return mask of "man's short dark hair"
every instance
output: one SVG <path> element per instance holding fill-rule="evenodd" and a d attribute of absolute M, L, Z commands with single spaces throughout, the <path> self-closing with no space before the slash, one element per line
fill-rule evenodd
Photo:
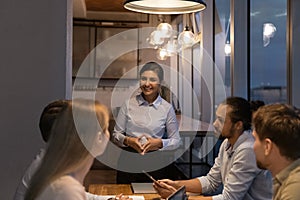
<path fill-rule="evenodd" d="M 39 126 L 42 136 L 43 140 L 46 142 L 49 140 L 51 132 L 51 129 L 55 121 L 62 112 L 67 106 L 70 102 L 71 101 L 65 100 L 57 100 L 53 102 L 52 102 L 45 107 L 40 117 Z"/>
<path fill-rule="evenodd" d="M 252 114 L 256 111 L 258 110 L 258 108 L 265 105 L 264 101 L 260 100 L 254 100 L 250 101 L 250 106 Z"/>
<path fill-rule="evenodd" d="M 281 155 L 293 160 L 300 158 L 300 121 L 299 110 L 289 105 L 285 104 L 273 104 L 260 107 L 254 114 L 253 121 L 253 125 L 259 139 L 262 140 L 268 138 L 277 145 L 280 151 Z"/>

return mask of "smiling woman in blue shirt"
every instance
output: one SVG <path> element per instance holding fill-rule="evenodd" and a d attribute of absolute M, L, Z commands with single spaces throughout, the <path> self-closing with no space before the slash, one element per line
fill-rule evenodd
<path fill-rule="evenodd" d="M 175 112 L 171 104 L 166 101 L 160 96 L 161 84 L 164 74 L 162 67 L 158 64 L 154 62 L 149 62 L 143 66 L 140 72 L 140 85 L 141 93 L 135 96 L 124 103 L 119 112 L 113 134 L 114 140 L 120 147 L 129 147 L 139 153 L 144 154 L 150 151 L 160 150 L 172 150 L 177 148 L 180 144 L 180 139 Z"/>
<path fill-rule="evenodd" d="M 161 86 L 164 76 L 164 72 L 161 66 L 154 62 L 149 62 L 144 65 L 140 71 L 140 93 L 132 97 L 123 104 L 118 114 L 115 127 L 112 135 L 115 143 L 122 148 L 128 151 L 139 153 L 142 156 L 149 152 L 157 151 L 174 150 L 178 148 L 181 142 L 178 125 L 175 112 L 171 104 L 162 98 L 160 94 Z M 121 161 L 125 157 L 121 155 Z"/>

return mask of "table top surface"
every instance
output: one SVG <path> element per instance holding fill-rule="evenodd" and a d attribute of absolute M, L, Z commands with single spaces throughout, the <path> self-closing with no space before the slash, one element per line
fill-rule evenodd
<path fill-rule="evenodd" d="M 101 195 L 114 195 L 121 194 L 121 193 L 125 195 L 133 195 L 144 196 L 145 200 L 159 200 L 161 199 L 159 195 L 157 193 L 155 194 L 134 194 L 133 192 L 130 184 L 93 184 L 89 185 L 89 192 L 94 194 Z"/>
<path fill-rule="evenodd" d="M 179 125 L 179 130 L 181 133 L 188 132 L 194 132 L 201 133 L 214 132 L 214 129 L 212 125 L 206 122 L 205 122 L 198 120 L 182 115 L 176 115 L 177 120 Z"/>
<path fill-rule="evenodd" d="M 155 194 L 151 193 L 138 194 L 134 194 L 132 188 L 130 184 L 91 184 L 90 186 L 89 184 L 89 189 L 88 191 L 93 194 L 102 195 L 115 195 L 119 194 L 130 195 L 144 196 L 145 200 L 162 200 L 162 199 L 156 192 Z M 196 200 L 204 196 L 195 193 L 187 193 L 189 196 L 189 200 Z"/>

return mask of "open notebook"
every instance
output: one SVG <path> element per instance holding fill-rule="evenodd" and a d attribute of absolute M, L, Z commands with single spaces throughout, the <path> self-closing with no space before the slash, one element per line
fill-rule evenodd
<path fill-rule="evenodd" d="M 135 194 L 148 193 L 156 193 L 155 189 L 153 187 L 153 183 L 131 183 L 132 188 Z"/>

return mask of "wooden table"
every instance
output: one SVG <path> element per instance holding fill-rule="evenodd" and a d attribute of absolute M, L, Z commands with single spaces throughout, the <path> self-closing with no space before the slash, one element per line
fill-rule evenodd
<path fill-rule="evenodd" d="M 146 200 L 159 200 L 161 199 L 159 195 L 157 194 L 134 194 L 133 192 L 130 184 L 92 184 L 90 185 L 89 186 L 89 192 L 94 194 L 101 195 L 114 195 L 121 194 L 121 193 L 125 195 L 143 195 L 145 199 Z"/>

